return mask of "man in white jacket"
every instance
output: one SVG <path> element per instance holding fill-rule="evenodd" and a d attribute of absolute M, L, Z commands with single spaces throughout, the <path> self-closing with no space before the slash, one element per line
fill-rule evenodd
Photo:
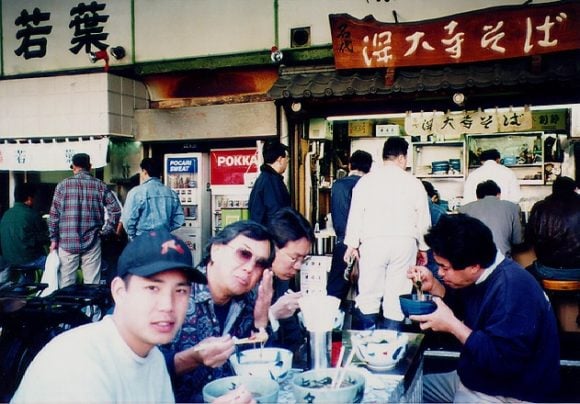
<path fill-rule="evenodd" d="M 355 300 L 356 308 L 353 320 L 353 328 L 370 329 L 380 326 L 387 328 L 400 328 L 404 317 L 399 305 L 399 295 L 412 292 L 412 284 L 406 275 L 408 268 L 418 262 L 427 263 L 427 248 L 422 236 L 428 231 L 430 224 L 430 217 L 427 194 L 421 182 L 406 171 L 408 142 L 401 137 L 391 137 L 386 140 L 383 149 L 383 157 L 384 165 L 362 177 L 354 188 L 345 237 L 347 248 L 344 258 L 346 262 L 352 255 L 359 259 L 360 273 L 358 283 L 359 293 Z M 384 321 L 379 318 L 381 308 Z"/>
<path fill-rule="evenodd" d="M 482 165 L 470 173 L 467 178 L 464 185 L 463 205 L 477 200 L 476 191 L 477 185 L 487 180 L 492 180 L 500 187 L 502 200 L 507 200 L 512 202 L 518 204 L 521 198 L 521 192 L 519 182 L 514 172 L 509 168 L 500 164 L 500 153 L 495 149 L 488 149 L 481 153 L 480 158 Z"/>

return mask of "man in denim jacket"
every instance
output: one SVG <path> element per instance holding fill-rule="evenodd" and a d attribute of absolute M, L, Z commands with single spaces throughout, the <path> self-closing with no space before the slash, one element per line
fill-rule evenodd
<path fill-rule="evenodd" d="M 161 174 L 161 166 L 154 160 L 150 158 L 144 158 L 140 165 L 141 171 L 140 175 L 142 184 L 134 188 L 128 193 L 122 215 L 121 220 L 129 238 L 132 239 L 145 232 L 157 228 L 166 228 L 169 232 L 179 228 L 184 224 L 184 213 L 178 195 L 171 189 L 163 184 L 159 178 Z"/>

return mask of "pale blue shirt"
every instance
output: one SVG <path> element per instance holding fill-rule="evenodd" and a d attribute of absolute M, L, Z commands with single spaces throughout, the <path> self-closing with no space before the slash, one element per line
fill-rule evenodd
<path fill-rule="evenodd" d="M 147 231 L 162 227 L 170 231 L 180 228 L 184 223 L 184 213 L 178 196 L 175 191 L 166 186 L 157 178 L 152 177 L 139 186 L 134 188 L 128 193 L 121 218 L 124 227 L 128 235 L 131 239 Z"/>

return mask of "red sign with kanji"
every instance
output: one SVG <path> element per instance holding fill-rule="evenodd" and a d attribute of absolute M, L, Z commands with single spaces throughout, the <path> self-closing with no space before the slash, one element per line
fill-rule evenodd
<path fill-rule="evenodd" d="M 211 185 L 244 185 L 244 173 L 256 173 L 258 170 L 258 156 L 256 148 L 241 148 L 239 149 L 215 149 L 210 151 L 210 181 Z"/>
<path fill-rule="evenodd" d="M 346 14 L 334 14 L 329 16 L 336 69 L 377 68 L 408 66 L 439 65 L 514 58 L 580 49 L 580 2 L 559 2 L 547 4 L 499 7 L 454 15 L 437 19 L 410 23 L 385 23 L 377 21 L 370 15 L 361 20 Z"/>

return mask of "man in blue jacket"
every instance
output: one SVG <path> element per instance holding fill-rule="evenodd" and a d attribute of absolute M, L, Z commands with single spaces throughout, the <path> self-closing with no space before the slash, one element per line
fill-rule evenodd
<path fill-rule="evenodd" d="M 438 308 L 431 314 L 409 317 L 415 321 L 419 321 L 421 329 L 452 333 L 462 345 L 456 372 L 424 375 L 424 402 L 463 402 L 516 401 L 551 402 L 559 388 L 559 339 L 555 317 L 550 303 L 535 279 L 523 268 L 497 250 L 490 230 L 481 221 L 463 214 L 442 217 L 424 238 L 434 253 L 434 257 L 439 266 L 438 274 L 443 283 L 437 280 L 429 269 L 417 266 L 409 268 L 408 277 L 422 282 L 422 290 L 440 298 L 434 298 Z"/>
<path fill-rule="evenodd" d="M 256 181 L 252 189 L 249 200 L 249 219 L 261 224 L 266 225 L 272 216 L 281 208 L 290 206 L 291 202 L 289 193 L 284 183 L 282 174 L 286 171 L 289 162 L 288 147 L 282 144 L 278 141 L 269 141 L 264 144 L 262 152 L 264 163 L 260 168 L 261 172 Z"/>

